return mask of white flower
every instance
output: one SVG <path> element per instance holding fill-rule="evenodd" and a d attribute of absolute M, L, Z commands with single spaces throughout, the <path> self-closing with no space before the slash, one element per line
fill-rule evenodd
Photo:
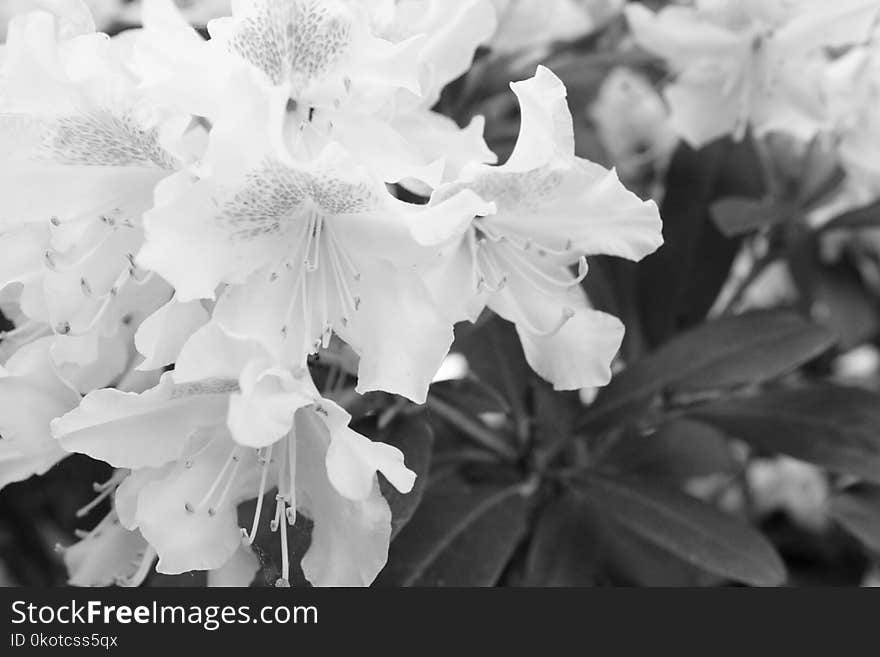
<path fill-rule="evenodd" d="M 108 513 L 91 531 L 81 533 L 79 541 L 70 546 L 57 548 L 61 552 L 68 572 L 68 583 L 74 587 L 139 586 L 149 573 L 155 558 L 155 552 L 146 542 L 140 532 L 128 530 L 122 525 L 116 512 Z"/>
<path fill-rule="evenodd" d="M 94 32 L 59 41 L 56 34 L 60 19 L 43 11 L 17 17 L 12 24 L 4 63 L 0 72 L 0 143 L 5 151 L 0 171 L 0 242 L 4 251 L 14 255 L 0 264 L 0 289 L 13 287 L 18 290 L 18 304 L 28 323 L 46 324 L 58 335 L 53 352 L 56 362 L 101 369 L 97 385 L 106 385 L 123 372 L 129 356 L 127 330 L 171 298 L 171 288 L 134 267 L 133 257 L 143 242 L 141 215 L 152 203 L 154 186 L 182 163 L 173 152 L 190 119 L 169 114 L 138 92 L 137 83 L 123 64 L 120 45 Z"/>
<path fill-rule="evenodd" d="M 33 475 L 43 474 L 68 454 L 53 438 L 49 429 L 50 421 L 75 408 L 81 397 L 71 386 L 59 377 L 49 355 L 52 338 L 43 338 L 21 348 L 14 354 L 4 366 L 0 366 L 0 453 L 0 489 L 10 483 L 24 480 Z"/>
<path fill-rule="evenodd" d="M 496 14 L 491 0 L 362 0 L 370 7 L 377 33 L 395 44 L 420 36 L 420 93 L 416 94 L 404 89 L 398 91 L 394 100 L 389 126 L 407 148 L 389 152 L 390 137 L 387 131 L 359 130 L 359 139 L 373 139 L 373 144 L 363 144 L 362 151 L 367 159 L 376 159 L 376 152 L 383 152 L 400 161 L 407 161 L 417 173 L 417 163 L 430 166 L 432 162 L 440 168 L 423 170 L 420 176 L 428 185 L 412 179 L 404 181 L 407 187 L 416 193 L 430 195 L 430 186 L 454 180 L 465 164 L 473 162 L 494 164 L 498 159 L 483 140 L 484 118 L 477 115 L 463 130 L 451 119 L 430 109 L 436 105 L 445 86 L 467 72 L 480 45 L 486 43 L 496 29 Z M 354 138 L 342 139 L 349 149 Z"/>
<path fill-rule="evenodd" d="M 853 49 L 829 65 L 825 79 L 825 90 L 830 105 L 834 132 L 837 137 L 837 152 L 848 174 L 847 184 L 863 192 L 861 202 L 865 204 L 880 194 L 880 120 L 875 110 L 880 99 L 880 41 L 875 39 L 869 46 Z"/>
<path fill-rule="evenodd" d="M 661 170 L 669 160 L 677 142 L 677 137 L 669 126 L 667 108 L 647 77 L 628 69 L 620 67 L 610 72 L 600 87 L 598 96 L 589 113 L 596 126 L 599 139 L 624 180 L 637 178 L 647 164 L 654 164 Z"/>
<path fill-rule="evenodd" d="M 489 43 L 493 51 L 500 54 L 508 54 L 526 51 L 541 51 L 555 41 L 569 41 L 587 34 L 619 12 L 625 0 L 546 0 L 539 2 L 528 0 L 492 0 L 497 10 L 499 18 L 498 30 Z"/>
<path fill-rule="evenodd" d="M 329 146 L 314 160 L 303 162 L 290 158 L 285 145 L 272 133 L 268 102 L 256 95 L 253 106 L 215 123 L 208 152 L 201 166 L 204 177 L 192 182 L 185 173 L 164 183 L 157 196 L 165 200 L 146 214 L 147 241 L 137 261 L 174 284 L 179 301 L 213 297 L 218 285 L 228 284 L 214 311 L 214 319 L 234 335 L 260 340 L 285 367 L 304 368 L 309 355 L 326 346 L 335 332 L 361 355 L 359 392 L 380 389 L 423 401 L 429 384 L 452 343 L 451 323 L 444 322 L 412 265 L 433 258 L 437 250 L 419 245 L 410 236 L 410 224 L 417 219 L 431 223 L 438 216 L 463 226 L 484 203 L 468 192 L 432 208 L 401 203 L 339 147 Z"/>
<path fill-rule="evenodd" d="M 776 129 L 807 140 L 823 127 L 826 119 L 821 92 L 821 75 L 829 59 L 824 49 L 862 42 L 867 39 L 880 9 L 876 0 L 843 0 L 831 3 L 820 0 L 701 0 L 693 7 L 669 6 L 655 14 L 639 3 L 630 3 L 624 8 L 637 43 L 666 60 L 678 77 L 665 91 L 671 109 L 673 126 L 688 143 L 696 147 L 728 134 L 741 139 L 749 125 L 760 135 Z"/>
<path fill-rule="evenodd" d="M 456 225 L 447 234 L 439 224 L 419 224 L 414 230 L 421 241 L 442 243 L 452 236 L 455 246 L 444 262 L 433 271 L 435 297 L 457 319 L 474 319 L 485 305 L 516 325 L 528 361 L 536 372 L 560 389 L 575 389 L 606 384 L 610 378 L 610 363 L 622 340 L 624 326 L 615 318 L 591 309 L 580 283 L 588 271 L 585 255 L 610 254 L 637 260 L 654 251 L 662 243 L 660 218 L 654 202 L 643 202 L 621 185 L 615 173 L 574 155 L 573 126 L 563 83 L 549 70 L 540 66 L 534 78 L 511 85 L 521 104 L 522 126 L 514 152 L 502 167 L 473 166 L 466 169 L 461 181 L 441 188 L 432 198 L 432 204 L 469 189 L 495 205 L 497 212 L 482 212 L 462 238 Z M 578 276 L 572 275 L 568 266 L 578 264 Z"/>
<path fill-rule="evenodd" d="M 395 447 L 373 442 L 348 428 L 349 416 L 344 410 L 319 396 L 307 376 L 297 377 L 273 364 L 267 353 L 258 343 L 234 339 L 215 325 L 207 325 L 193 336 L 181 354 L 174 373 L 165 375 L 158 387 L 139 395 L 104 389 L 88 395 L 77 409 L 53 423 L 53 432 L 65 447 L 135 470 L 116 491 L 117 508 L 124 527 L 139 530 L 159 555 L 158 571 L 172 573 L 219 568 L 233 557 L 243 538 L 251 544 L 259 526 L 264 495 L 274 488 L 277 492 L 271 530 L 280 532 L 283 558 L 281 585 L 290 580 L 286 528 L 295 522 L 297 510 L 313 520 L 312 543 L 301 565 L 307 578 L 318 586 L 369 585 L 384 565 L 390 538 L 390 510 L 379 490 L 376 472 L 381 471 L 402 493 L 411 490 L 415 476 L 403 465 L 403 455 Z M 236 510 L 240 502 L 255 498 L 259 501 L 251 529 L 239 529 Z"/>
<path fill-rule="evenodd" d="M 108 4 L 118 4 L 118 0 L 5 0 L 0 7 L 0 43 L 6 37 L 10 21 L 16 16 L 34 10 L 42 10 L 53 13 L 60 19 L 56 26 L 59 37 L 66 38 L 94 32 L 96 28 L 96 23 L 93 13 L 98 10 L 97 16 L 103 18 L 107 15 Z"/>

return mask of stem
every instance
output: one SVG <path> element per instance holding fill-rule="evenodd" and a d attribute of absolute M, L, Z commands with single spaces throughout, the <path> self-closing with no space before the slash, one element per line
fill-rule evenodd
<path fill-rule="evenodd" d="M 460 430 L 469 438 L 478 445 L 496 454 L 509 461 L 514 461 L 518 460 L 518 454 L 510 445 L 495 434 L 479 421 L 472 418 L 458 409 L 434 396 L 428 398 L 428 407 L 438 415 Z"/>

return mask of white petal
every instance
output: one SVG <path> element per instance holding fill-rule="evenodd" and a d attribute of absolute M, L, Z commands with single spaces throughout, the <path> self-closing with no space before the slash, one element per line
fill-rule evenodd
<path fill-rule="evenodd" d="M 211 506 L 213 498 L 203 506 L 199 503 L 209 491 L 225 462 L 233 445 L 231 441 L 217 439 L 193 458 L 191 467 L 179 463 L 169 475 L 145 485 L 138 499 L 137 522 L 144 536 L 160 555 L 156 571 L 167 574 L 178 574 L 193 570 L 211 570 L 223 566 L 241 546 L 241 535 L 238 524 L 236 508 L 248 486 L 245 480 L 237 481 L 222 506 Z M 242 450 L 241 458 L 249 460 L 242 468 L 253 468 L 256 459 Z M 188 511 L 187 504 L 194 510 Z"/>
<path fill-rule="evenodd" d="M 253 550 L 242 545 L 225 564 L 218 568 L 208 572 L 207 581 L 209 587 L 249 587 L 260 568 L 260 562 Z"/>
<path fill-rule="evenodd" d="M 217 381 L 204 384 L 175 384 L 170 374 L 165 374 L 158 386 L 142 394 L 126 393 L 111 389 L 97 390 L 86 396 L 78 408 L 52 422 L 52 432 L 66 449 L 106 461 L 115 467 L 139 468 L 144 467 L 157 467 L 179 458 L 183 452 L 187 437 L 199 428 L 213 426 L 221 422 L 227 405 L 227 395 L 234 387 Z"/>
<path fill-rule="evenodd" d="M 96 530 L 80 541 L 64 550 L 64 561 L 68 571 L 68 583 L 73 586 L 84 587 L 108 587 L 122 582 L 130 586 L 138 586 L 148 573 L 153 557 L 149 547 L 140 532 L 126 530 L 111 513 Z M 143 563 L 145 558 L 151 563 Z"/>
<path fill-rule="evenodd" d="M 134 338 L 137 349 L 146 359 L 137 368 L 141 370 L 150 370 L 157 369 L 175 362 L 183 346 L 193 333 L 208 321 L 209 315 L 199 301 L 181 302 L 173 299 L 141 324 Z"/>
<path fill-rule="evenodd" d="M 564 83 L 546 67 L 538 66 L 535 77 L 510 84 L 519 101 L 521 110 L 521 126 L 519 136 L 513 152 L 503 167 L 505 171 L 520 172 L 541 167 L 557 159 L 565 160 L 574 157 L 574 137 L 572 117 L 566 100 L 567 94 Z"/>
<path fill-rule="evenodd" d="M 363 500 L 367 498 L 375 485 L 376 472 L 381 472 L 401 493 L 407 493 L 412 490 L 416 477 L 415 473 L 405 467 L 403 453 L 395 447 L 379 442 L 375 442 L 345 426 L 331 435 L 331 441 L 326 458 L 326 464 L 329 480 L 342 495 L 353 500 Z"/>
<path fill-rule="evenodd" d="M 420 404 L 425 401 L 430 383 L 448 352 L 453 338 L 452 326 L 437 310 L 424 283 L 412 272 L 379 263 L 362 274 L 374 283 L 363 290 L 361 307 L 353 316 L 347 330 L 340 334 L 361 357 L 357 390 L 362 394 L 372 390 L 382 390 L 405 396 Z"/>
<path fill-rule="evenodd" d="M 244 368 L 241 378 L 241 393 L 232 394 L 229 403 L 228 426 L 235 441 L 244 446 L 260 449 L 276 442 L 289 433 L 293 425 L 296 410 L 315 402 L 310 385 L 297 382 L 289 372 L 277 369 L 266 369 L 265 364 L 255 360 Z"/>
<path fill-rule="evenodd" d="M 194 333 L 183 347 L 176 362 L 173 376 L 177 383 L 189 383 L 213 379 L 238 380 L 244 367 L 253 360 L 265 360 L 269 354 L 257 341 L 234 337 L 215 322 L 210 322 Z"/>
<path fill-rule="evenodd" d="M 306 578 L 316 587 L 369 586 L 386 563 L 391 531 L 391 511 L 376 482 L 365 500 L 353 501 L 341 495 L 329 480 L 325 464 L 329 438 L 314 432 L 303 432 L 297 439 L 297 498 L 300 509 L 314 522 L 311 543 L 301 565 Z"/>

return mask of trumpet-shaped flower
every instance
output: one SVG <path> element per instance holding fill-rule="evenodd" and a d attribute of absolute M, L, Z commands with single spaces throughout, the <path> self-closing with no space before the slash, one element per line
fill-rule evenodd
<path fill-rule="evenodd" d="M 627 4 L 626 15 L 638 43 L 665 60 L 679 78 L 664 91 L 672 113 L 671 121 L 680 135 L 693 146 L 698 147 L 718 137 L 730 134 L 741 139 L 749 125 L 760 135 L 777 129 L 807 140 L 825 125 L 826 117 L 821 92 L 821 76 L 828 59 L 825 49 L 865 42 L 880 11 L 875 0 L 846 0 L 830 3 L 819 0 L 746 0 L 701 0 L 693 7 L 669 6 L 655 14 L 639 3 Z"/>
<path fill-rule="evenodd" d="M 396 45 L 371 34 L 369 17 L 360 3 L 341 0 L 232 0 L 232 17 L 215 19 L 208 24 L 212 44 L 255 67 L 274 85 L 287 88 L 291 98 L 307 107 L 331 107 L 348 95 L 377 87 L 406 88 L 418 91 L 418 59 L 413 40 Z"/>
<path fill-rule="evenodd" d="M 288 531 L 299 512 L 313 520 L 312 543 L 301 565 L 305 574 L 314 585 L 368 585 L 384 565 L 390 536 L 390 509 L 378 489 L 377 471 L 404 493 L 412 488 L 415 475 L 404 467 L 403 456 L 395 447 L 373 442 L 348 428 L 349 414 L 332 402 L 322 399 L 307 376 L 298 377 L 274 365 L 267 351 L 257 343 L 234 338 L 213 323 L 199 330 L 184 347 L 173 374 L 166 374 L 158 387 L 137 396 L 106 389 L 87 395 L 80 407 L 53 423 L 53 432 L 65 447 L 135 470 L 116 492 L 117 507 L 124 527 L 139 530 L 159 555 L 158 571 L 171 573 L 218 568 L 234 556 L 242 541 L 252 543 L 259 527 L 265 495 L 276 489 L 276 503 L 270 526 L 281 535 L 283 562 L 280 585 L 289 582 Z M 257 505 L 252 527 L 239 529 L 236 510 L 239 503 L 256 497 Z"/>
<path fill-rule="evenodd" d="M 132 311 L 149 312 L 162 306 L 172 295 L 169 286 L 134 267 L 133 258 L 143 240 L 140 215 L 151 205 L 154 186 L 181 164 L 171 146 L 183 132 L 190 118 L 171 116 L 137 92 L 137 82 L 123 65 L 117 44 L 94 32 L 58 41 L 59 18 L 45 11 L 16 17 L 11 27 L 5 62 L 0 70 L 0 139 L 5 153 L 0 172 L 0 242 L 5 253 L 13 254 L 0 265 L 0 289 L 17 286 L 19 307 L 29 322 L 48 325 L 59 337 L 56 347 L 58 359 L 85 366 L 84 354 L 125 353 L 116 364 L 108 365 L 100 385 L 106 385 L 121 373 L 128 355 L 124 345 L 106 351 L 100 340 L 112 339 L 133 322 Z"/>
<path fill-rule="evenodd" d="M 573 127 L 563 83 L 547 69 L 540 66 L 534 78 L 511 85 L 521 104 L 522 126 L 514 152 L 504 165 L 496 167 L 479 165 L 466 168 L 460 181 L 440 188 L 432 198 L 432 203 L 442 203 L 445 198 L 468 189 L 494 205 L 495 211 L 478 215 L 462 238 L 457 225 L 419 224 L 414 228 L 416 237 L 426 243 L 442 243 L 451 237 L 453 245 L 447 257 L 433 271 L 437 304 L 450 310 L 455 319 L 475 318 L 485 305 L 516 325 L 528 361 L 536 372 L 562 390 L 604 385 L 610 378 L 610 363 L 622 340 L 623 326 L 616 318 L 591 309 L 580 283 L 587 273 L 586 255 L 607 254 L 638 260 L 662 244 L 660 216 L 653 201 L 643 202 L 621 185 L 615 173 L 574 155 Z M 576 276 L 568 268 L 577 264 Z"/>
<path fill-rule="evenodd" d="M 334 332 L 361 354 L 359 391 L 381 389 L 424 401 L 428 385 L 452 342 L 452 329 L 436 309 L 412 265 L 434 258 L 437 250 L 419 245 L 409 234 L 412 221 L 433 222 L 437 217 L 463 225 L 484 205 L 473 193 L 463 193 L 431 208 L 403 203 L 392 197 L 383 185 L 336 146 L 327 147 L 315 161 L 293 161 L 282 142 L 264 126 L 272 124 L 266 100 L 257 97 L 252 108 L 216 123 L 202 167 L 204 176 L 194 181 L 184 174 L 166 181 L 156 198 L 166 198 L 146 214 L 147 241 L 137 261 L 174 284 L 179 301 L 213 297 L 219 285 L 226 284 L 214 311 L 215 320 L 236 336 L 259 339 L 285 367 L 305 368 L 307 356 L 328 345 Z"/>

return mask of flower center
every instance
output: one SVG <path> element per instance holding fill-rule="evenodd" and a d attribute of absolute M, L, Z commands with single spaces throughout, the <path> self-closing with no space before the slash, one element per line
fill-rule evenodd
<path fill-rule="evenodd" d="M 520 280 L 524 281 L 544 296 L 556 297 L 562 292 L 577 286 L 585 279 L 588 269 L 586 257 L 572 250 L 572 241 L 568 241 L 562 250 L 543 245 L 530 238 L 525 238 L 490 223 L 483 219 L 476 219 L 467 237 L 472 256 L 474 285 L 477 291 L 493 293 L 502 291 L 514 274 Z M 548 329 L 543 329 L 530 325 L 523 319 L 525 328 L 533 334 L 549 336 L 557 333 L 575 313 L 571 308 L 563 307 L 559 320 Z M 577 276 L 569 272 L 567 276 L 563 267 L 547 267 L 549 258 L 568 260 L 576 259 L 578 267 Z"/>

